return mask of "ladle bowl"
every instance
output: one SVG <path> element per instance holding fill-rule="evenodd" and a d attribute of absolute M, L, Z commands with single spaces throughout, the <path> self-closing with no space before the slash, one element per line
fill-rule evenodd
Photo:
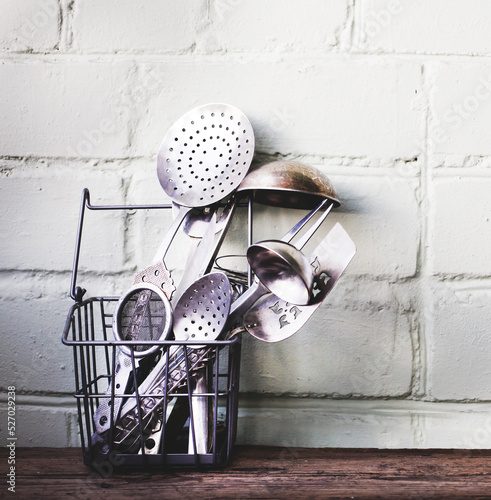
<path fill-rule="evenodd" d="M 317 168 L 295 161 L 274 161 L 252 169 L 245 177 L 237 189 L 238 192 L 253 191 L 255 201 L 268 205 L 290 208 L 305 209 L 312 209 L 318 205 L 321 200 L 328 199 L 332 201 L 335 207 L 341 205 L 338 196 L 329 178 Z"/>
<path fill-rule="evenodd" d="M 270 240 L 251 245 L 247 251 L 247 258 L 252 269 L 263 285 L 276 295 L 288 302 L 298 305 L 306 305 L 312 300 L 313 272 L 309 261 L 305 255 L 291 244 L 278 240 Z"/>

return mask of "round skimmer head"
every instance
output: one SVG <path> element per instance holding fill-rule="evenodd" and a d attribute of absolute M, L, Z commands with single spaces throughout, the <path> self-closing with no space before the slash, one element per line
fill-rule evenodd
<path fill-rule="evenodd" d="M 197 280 L 183 293 L 174 310 L 174 333 L 177 340 L 194 340 L 211 341 L 216 339 L 220 334 L 225 326 L 230 309 L 232 296 L 232 291 L 230 282 L 226 275 L 220 272 L 216 272 L 205 275 Z"/>
<path fill-rule="evenodd" d="M 268 205 L 301 209 L 314 209 L 322 199 L 329 199 L 337 206 L 341 205 L 338 196 L 329 178 L 322 172 L 316 168 L 296 161 L 275 161 L 258 167 L 248 173 L 236 191 L 254 191 L 255 201 Z"/>
<path fill-rule="evenodd" d="M 158 154 L 157 171 L 159 182 L 168 196 L 180 205 L 198 207 L 209 205 L 221 200 L 234 191 L 245 177 L 252 160 L 255 142 L 252 127 L 248 119 L 240 110 L 225 104 L 208 104 L 191 110 L 178 120 L 165 135 Z"/>

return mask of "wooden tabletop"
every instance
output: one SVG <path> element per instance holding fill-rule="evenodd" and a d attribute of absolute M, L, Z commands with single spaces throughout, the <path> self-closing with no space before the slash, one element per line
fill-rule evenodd
<path fill-rule="evenodd" d="M 20 448 L 16 450 L 15 478 L 16 497 L 7 490 L 8 484 L 2 481 L 0 498 L 70 499 L 116 498 L 120 499 L 229 498 L 239 499 L 254 498 L 403 498 L 407 499 L 440 498 L 491 498 L 491 451 L 339 449 L 315 449 L 256 447 L 235 447 L 230 466 L 214 471 L 140 470 L 106 471 L 103 477 L 83 464 L 80 449 L 34 448 Z M 1 448 L 0 461 L 7 468 L 8 450 Z"/>

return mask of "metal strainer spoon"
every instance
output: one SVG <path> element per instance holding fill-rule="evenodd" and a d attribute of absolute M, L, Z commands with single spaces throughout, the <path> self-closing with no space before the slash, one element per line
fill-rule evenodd
<path fill-rule="evenodd" d="M 232 298 L 232 288 L 228 278 L 224 273 L 216 272 L 202 277 L 186 290 L 175 307 L 174 326 L 175 336 L 180 338 L 191 334 L 191 339 L 202 338 L 209 340 L 215 340 L 222 332 L 226 324 Z M 208 367 L 204 366 L 197 371 L 189 391 L 193 396 L 190 400 L 190 425 L 188 453 L 207 453 L 210 436 L 209 427 L 212 419 L 210 414 L 212 410 L 210 397 L 197 395 L 208 391 Z"/>
<path fill-rule="evenodd" d="M 203 276 L 196 281 L 183 293 L 174 310 L 174 333 L 177 340 L 215 340 L 221 333 L 225 325 L 231 305 L 232 288 L 227 276 L 220 272 L 215 272 Z M 197 349 L 203 346 L 192 346 Z"/>
<path fill-rule="evenodd" d="M 159 150 L 157 162 L 157 173 L 159 181 L 167 195 L 180 206 L 191 207 L 203 207 L 220 201 L 237 188 L 248 170 L 254 153 L 254 136 L 251 124 L 245 115 L 238 109 L 226 104 L 208 104 L 193 109 L 178 119 L 165 136 Z"/>

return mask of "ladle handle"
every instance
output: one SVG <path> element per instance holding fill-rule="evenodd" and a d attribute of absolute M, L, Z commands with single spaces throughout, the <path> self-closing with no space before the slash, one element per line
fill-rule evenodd
<path fill-rule="evenodd" d="M 232 326 L 239 317 L 253 306 L 255 302 L 269 291 L 260 281 L 257 281 L 233 303 L 232 303 L 225 330 Z"/>
<path fill-rule="evenodd" d="M 302 219 L 286 234 L 280 240 L 289 243 L 295 236 L 310 220 L 310 219 L 330 201 L 329 199 L 324 199 L 318 206 L 311 211 Z"/>
<path fill-rule="evenodd" d="M 324 212 L 319 218 L 309 229 L 297 242 L 294 246 L 300 251 L 310 239 L 324 221 L 327 218 L 334 205 L 333 201 L 331 204 Z M 319 205 L 318 209 L 321 207 Z M 329 200 L 324 200 L 327 201 Z"/>

